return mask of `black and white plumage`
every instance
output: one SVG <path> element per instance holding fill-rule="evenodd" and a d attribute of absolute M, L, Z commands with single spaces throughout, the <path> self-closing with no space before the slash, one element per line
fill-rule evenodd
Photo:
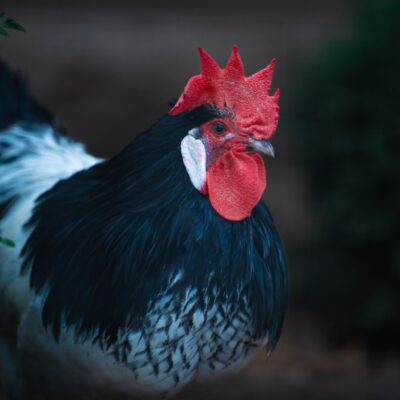
<path fill-rule="evenodd" d="M 265 205 L 260 201 L 250 217 L 238 222 L 229 221 L 216 214 L 206 197 L 193 186 L 182 160 L 180 145 L 187 133 L 219 115 L 219 111 L 206 105 L 174 117 L 166 115 L 134 140 L 119 154 L 105 162 L 87 154 L 82 146 L 71 141 L 50 114 L 30 98 L 20 78 L 1 66 L 0 81 L 6 83 L 0 90 L 0 204 L 1 208 L 0 233 L 16 242 L 16 248 L 0 247 L 0 385 L 14 398 L 51 399 L 90 399 L 162 397 L 176 392 L 195 378 L 211 376 L 240 367 L 263 345 L 271 352 L 279 337 L 287 304 L 287 273 L 284 252 L 270 214 Z"/>

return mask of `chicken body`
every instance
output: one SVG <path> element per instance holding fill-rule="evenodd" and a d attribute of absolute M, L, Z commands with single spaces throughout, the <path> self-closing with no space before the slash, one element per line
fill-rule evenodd
<path fill-rule="evenodd" d="M 212 210 L 207 199 L 193 188 L 178 155 L 182 135 L 209 117 L 209 111 L 196 111 L 190 118 L 166 117 L 140 136 L 119 155 L 107 162 L 88 155 L 83 147 L 67 138 L 51 115 L 31 99 L 19 77 L 3 66 L 0 71 L 1 96 L 9 102 L 0 112 L 0 203 L 1 207 L 0 234 L 15 241 L 15 247 L 0 246 L 0 388 L 13 399 L 130 399 L 161 398 L 172 395 L 196 378 L 213 376 L 242 367 L 262 345 L 272 350 L 279 336 L 287 299 L 286 266 L 282 247 L 266 207 L 260 202 L 253 217 L 237 223 L 226 221 Z"/>

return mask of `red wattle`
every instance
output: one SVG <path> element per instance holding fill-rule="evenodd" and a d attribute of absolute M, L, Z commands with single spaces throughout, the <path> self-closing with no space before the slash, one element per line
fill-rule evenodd
<path fill-rule="evenodd" d="M 244 153 L 242 148 L 234 148 L 217 159 L 213 165 L 207 170 L 207 186 L 210 202 L 215 211 L 225 219 L 233 221 L 239 221 L 251 215 L 252 210 L 260 200 L 266 187 L 266 180 L 264 163 L 260 155 L 254 153 L 250 154 Z"/>

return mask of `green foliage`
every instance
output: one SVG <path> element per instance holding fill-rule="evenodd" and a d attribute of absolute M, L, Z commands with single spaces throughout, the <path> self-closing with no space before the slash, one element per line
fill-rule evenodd
<path fill-rule="evenodd" d="M 26 32 L 25 28 L 18 22 L 14 19 L 8 18 L 7 19 L 4 12 L 0 12 L 0 35 L 5 36 L 9 36 L 9 34 L 8 30 L 12 29 L 24 32 Z"/>
<path fill-rule="evenodd" d="M 400 3 L 396 0 L 363 0 L 355 13 L 357 17 L 356 30 L 352 37 L 330 43 L 316 58 L 310 61 L 304 70 L 296 104 L 293 128 L 300 153 L 312 181 L 315 206 L 321 222 L 321 234 L 308 256 L 308 266 L 304 273 L 307 277 L 297 289 L 298 293 L 305 293 L 305 303 L 315 308 L 330 321 L 334 340 L 362 338 L 372 345 L 394 345 L 387 339 L 396 338 L 397 346 L 400 333 L 400 92 Z"/>
<path fill-rule="evenodd" d="M 3 245 L 9 247 L 15 247 L 15 243 L 9 239 L 4 238 L 0 236 L 0 245 Z"/>

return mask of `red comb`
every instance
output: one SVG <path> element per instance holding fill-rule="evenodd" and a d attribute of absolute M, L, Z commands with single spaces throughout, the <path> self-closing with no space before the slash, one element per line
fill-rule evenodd
<path fill-rule="evenodd" d="M 273 96 L 269 96 L 269 91 L 271 86 L 275 62 L 275 59 L 265 68 L 249 77 L 245 77 L 243 64 L 239 54 L 237 46 L 233 46 L 232 53 L 225 68 L 221 68 L 210 55 L 200 48 L 201 74 L 193 77 L 188 81 L 183 93 L 174 107 L 170 110 L 169 115 L 173 116 L 196 108 L 202 105 L 210 104 L 222 109 L 227 107 L 234 112 L 237 124 L 242 133 L 254 135 L 255 139 L 267 139 L 271 137 L 277 128 L 279 108 L 278 104 L 279 96 L 279 89 Z"/>

